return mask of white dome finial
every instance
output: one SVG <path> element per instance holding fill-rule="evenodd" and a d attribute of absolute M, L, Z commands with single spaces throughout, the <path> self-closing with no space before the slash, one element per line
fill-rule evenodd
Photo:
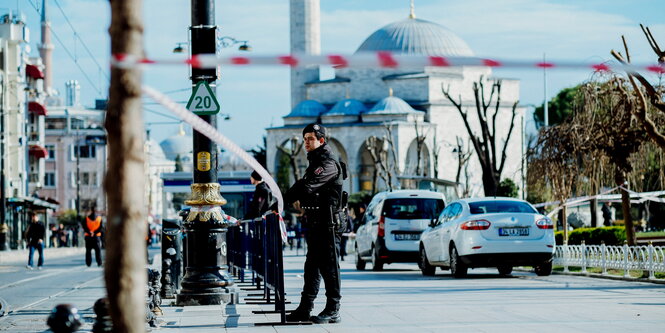
<path fill-rule="evenodd" d="M 410 19 L 414 19 L 416 18 L 415 13 L 415 9 L 414 0 L 411 0 L 410 3 L 410 13 L 409 17 Z"/>

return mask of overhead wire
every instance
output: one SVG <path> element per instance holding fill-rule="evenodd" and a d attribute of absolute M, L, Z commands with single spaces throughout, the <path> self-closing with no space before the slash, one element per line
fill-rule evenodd
<path fill-rule="evenodd" d="M 102 89 L 96 84 L 93 81 L 90 77 L 82 67 L 77 58 L 69 49 L 65 43 L 61 40 L 59 36 L 51 26 L 50 30 L 52 34 L 78 68 L 88 82 L 93 88 L 95 90 L 100 94 L 98 95 L 102 95 Z M 37 13 L 41 15 L 41 12 L 38 5 L 31 0 L 27 2 L 30 3 L 33 8 L 37 11 Z M 78 35 L 75 30 L 75 35 Z M 69 20 L 66 18 L 67 22 Z M 85 48 L 87 49 L 87 45 Z M 95 63 L 97 63 L 95 59 Z"/>

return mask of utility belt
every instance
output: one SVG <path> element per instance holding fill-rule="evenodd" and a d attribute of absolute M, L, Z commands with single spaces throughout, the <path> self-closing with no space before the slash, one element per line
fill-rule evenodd
<path fill-rule="evenodd" d="M 348 211 L 346 207 L 338 209 L 328 206 L 321 207 L 317 206 L 302 206 L 301 208 L 305 211 L 305 215 L 307 218 L 307 223 L 314 227 L 334 228 L 335 232 L 342 232 L 347 228 L 348 220 Z"/>

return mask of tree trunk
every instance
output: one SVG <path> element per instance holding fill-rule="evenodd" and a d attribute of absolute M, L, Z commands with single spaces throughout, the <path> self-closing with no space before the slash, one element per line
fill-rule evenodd
<path fill-rule="evenodd" d="M 564 243 L 568 243 L 568 231 L 567 212 L 567 206 L 563 206 L 561 210 L 561 214 L 560 215 L 563 232 L 563 237 Z M 564 201 L 561 202 L 565 202 L 565 199 Z"/>
<path fill-rule="evenodd" d="M 145 326 L 146 250 L 145 238 L 147 231 L 144 197 L 144 146 L 141 95 L 141 74 L 139 68 L 126 68 L 112 67 L 109 93 L 109 101 L 105 125 L 108 135 L 109 165 L 104 184 L 108 202 L 105 278 L 109 302 L 109 311 L 112 319 L 114 332 L 145 332 Z M 113 55 L 131 55 L 139 58 L 143 57 L 142 40 L 143 29 L 142 20 L 142 1 L 138 0 L 111 0 L 112 22 L 109 30 L 111 38 L 111 51 Z"/>
<path fill-rule="evenodd" d="M 594 228 L 598 226 L 597 217 L 597 210 L 598 200 L 595 198 L 590 201 L 590 212 L 591 220 L 590 222 L 592 227 Z"/>
<path fill-rule="evenodd" d="M 489 197 L 496 196 L 498 185 L 498 183 L 495 177 L 494 178 L 494 173 L 490 170 L 483 170 L 483 175 L 482 175 L 484 191 L 486 197 Z"/>
<path fill-rule="evenodd" d="M 629 246 L 633 246 L 636 244 L 636 240 L 632 218 L 630 212 L 630 197 L 628 192 L 624 189 L 620 189 L 621 193 L 622 207 L 622 211 L 624 219 L 624 223 L 626 234 L 627 241 Z M 624 172 L 617 168 L 615 171 L 615 181 L 618 186 L 626 186 L 625 181 L 626 180 Z"/>

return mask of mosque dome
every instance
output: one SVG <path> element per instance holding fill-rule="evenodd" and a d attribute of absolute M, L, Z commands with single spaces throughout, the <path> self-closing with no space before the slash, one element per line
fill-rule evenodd
<path fill-rule="evenodd" d="M 326 107 L 317 101 L 308 99 L 309 100 L 304 100 L 296 105 L 293 109 L 286 117 L 317 117 L 321 114 L 327 111 Z"/>
<path fill-rule="evenodd" d="M 375 106 L 364 114 L 405 114 L 419 112 L 415 110 L 407 103 L 402 99 L 394 96 L 390 96 L 381 100 L 374 105 Z"/>
<path fill-rule="evenodd" d="M 366 52 L 387 51 L 396 53 L 426 55 L 435 56 L 473 56 L 473 52 L 464 40 L 448 29 L 438 24 L 429 21 L 417 19 L 413 16 L 404 20 L 392 23 L 385 26 L 376 31 L 367 38 L 356 51 L 356 53 Z"/>
<path fill-rule="evenodd" d="M 179 132 L 179 133 L 164 140 L 160 144 L 161 147 L 166 158 L 170 160 L 175 160 L 178 155 L 182 158 L 185 156 L 191 155 L 193 150 L 193 140 L 191 136 L 186 135 L 182 127 Z"/>
<path fill-rule="evenodd" d="M 342 115 L 357 115 L 363 112 L 367 111 L 367 109 L 363 103 L 355 99 L 351 99 L 347 98 L 336 103 L 331 109 L 331 110 L 326 113 L 325 116 Z"/>
<path fill-rule="evenodd" d="M 167 160 L 166 155 L 165 155 L 162 147 L 155 141 L 151 139 L 150 139 L 146 141 L 146 147 L 151 163 L 156 162 L 161 162 Z"/>

